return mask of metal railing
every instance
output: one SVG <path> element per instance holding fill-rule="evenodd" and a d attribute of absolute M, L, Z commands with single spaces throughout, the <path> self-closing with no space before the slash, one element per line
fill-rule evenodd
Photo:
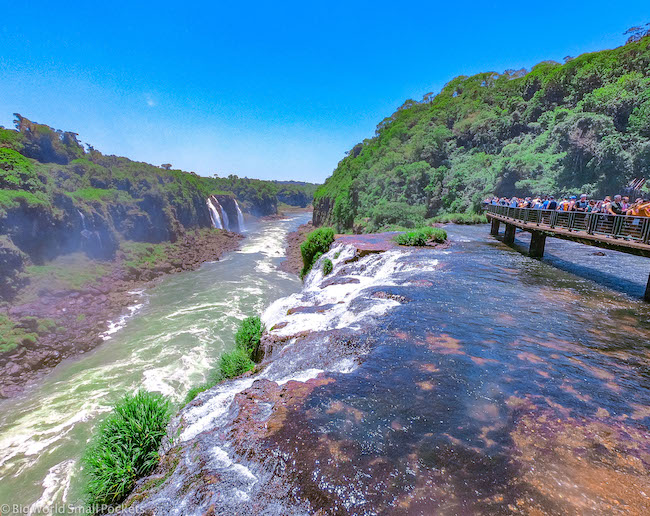
<path fill-rule="evenodd" d="M 602 213 L 569 212 L 550 210 L 523 208 L 517 208 L 495 205 L 487 205 L 486 212 L 498 215 L 532 226 L 537 226 L 552 229 L 561 229 L 578 234 L 597 235 L 643 243 L 650 244 L 650 217 L 602 214 Z"/>

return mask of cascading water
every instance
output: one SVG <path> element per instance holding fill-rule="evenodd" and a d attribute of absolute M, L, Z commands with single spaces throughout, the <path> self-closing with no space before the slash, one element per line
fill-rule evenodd
<path fill-rule="evenodd" d="M 89 230 L 86 223 L 86 218 L 84 214 L 81 210 L 77 210 L 81 220 L 82 226 L 81 235 L 87 240 L 88 244 L 92 247 L 93 240 L 95 240 L 97 245 L 99 249 L 103 249 L 103 244 L 100 233 L 97 230 L 93 231 Z"/>
<path fill-rule="evenodd" d="M 206 204 L 207 204 L 212 222 L 214 228 L 220 229 L 224 229 L 224 225 L 223 225 L 220 213 L 220 206 L 217 200 L 212 196 L 207 199 Z"/>
<path fill-rule="evenodd" d="M 235 204 L 237 212 L 238 228 L 240 233 L 245 231 L 244 219 L 243 214 L 238 203 L 236 199 L 235 200 Z"/>
<path fill-rule="evenodd" d="M 224 229 L 228 230 L 232 229 L 230 227 L 230 222 L 226 211 L 220 203 L 219 202 L 219 206 L 220 206 L 223 219 L 223 223 Z"/>
<path fill-rule="evenodd" d="M 82 228 L 83 230 L 87 230 L 86 222 L 85 220 L 85 216 L 82 211 L 78 210 L 77 210 L 81 220 L 82 224 Z"/>
<path fill-rule="evenodd" d="M 487 227 L 451 227 L 451 249 L 391 250 L 378 255 L 361 256 L 348 246 L 335 247 L 314 266 L 301 292 L 273 302 L 261 317 L 269 331 L 261 343 L 268 354 L 257 375 L 233 379 L 199 395 L 173 422 L 174 447 L 157 477 L 142 484 L 157 487 L 135 495 L 128 514 L 167 514 L 240 513 L 282 515 L 322 514 L 560 514 L 647 513 L 650 478 L 648 474 L 650 382 L 646 375 L 650 362 L 644 343 L 650 340 L 650 308 L 641 302 L 606 289 L 582 277 L 586 264 L 607 273 L 604 280 L 628 282 L 644 259 L 625 255 L 590 257 L 581 245 L 558 241 L 547 242 L 547 254 L 562 256 L 554 265 L 522 256 L 489 238 Z M 321 265 L 326 258 L 333 262 L 333 272 L 324 276 Z"/>
<path fill-rule="evenodd" d="M 270 303 L 299 289 L 300 281 L 277 267 L 284 254 L 284 240 L 287 234 L 309 219 L 309 214 L 301 214 L 282 221 L 268 221 L 252 224 L 241 250 L 226 255 L 217 262 L 206 264 L 198 270 L 170 276 L 146 292 L 134 292 L 133 317 L 115 323 L 105 335 L 111 340 L 75 360 L 62 361 L 50 374 L 21 397 L 0 402 L 0 504 L 20 504 L 20 514 L 47 512 L 52 514 L 66 503 L 75 507 L 68 512 L 80 513 L 83 478 L 79 459 L 98 422 L 111 405 L 125 394 L 142 388 L 167 394 L 176 407 L 182 406 L 183 397 L 192 386 L 203 383 L 217 366 L 222 353 L 234 345 L 233 336 L 241 319 L 260 312 Z"/>

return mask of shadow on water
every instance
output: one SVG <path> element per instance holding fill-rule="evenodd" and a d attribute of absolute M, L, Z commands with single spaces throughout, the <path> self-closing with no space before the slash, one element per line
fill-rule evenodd
<path fill-rule="evenodd" d="M 540 261 L 568 273 L 593 282 L 605 288 L 614 290 L 639 299 L 643 298 L 650 268 L 650 260 L 646 258 L 557 239 L 548 238 L 544 257 Z M 493 240 L 489 244 L 498 247 L 506 246 L 514 251 L 527 255 L 529 247 L 530 235 L 524 232 L 518 232 L 514 245 L 503 244 L 503 235 Z M 627 276 L 620 274 L 624 270 Z"/>

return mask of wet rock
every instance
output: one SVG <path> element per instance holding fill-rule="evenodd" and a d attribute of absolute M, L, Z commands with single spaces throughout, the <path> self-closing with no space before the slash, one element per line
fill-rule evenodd
<path fill-rule="evenodd" d="M 356 278 L 344 277 L 338 277 L 338 276 L 330 279 L 324 280 L 320 285 L 321 289 L 334 285 L 356 284 L 360 284 L 360 280 Z"/>
<path fill-rule="evenodd" d="M 404 296 L 396 294 L 392 294 L 385 291 L 377 291 L 372 294 L 372 297 L 380 299 L 390 299 L 398 302 L 402 304 L 409 302 L 409 300 Z"/>
<path fill-rule="evenodd" d="M 325 304 L 327 305 L 305 306 L 301 306 L 289 309 L 287 312 L 287 315 L 290 315 L 298 313 L 304 313 L 308 314 L 313 313 L 322 313 L 330 309 L 336 305 L 334 304 Z"/>
<path fill-rule="evenodd" d="M 306 224 L 302 225 L 295 231 L 286 236 L 286 259 L 281 262 L 280 269 L 297 275 L 302 270 L 303 264 L 300 248 L 301 245 L 305 240 L 308 233 L 314 230 L 314 228 L 311 221 Z"/>

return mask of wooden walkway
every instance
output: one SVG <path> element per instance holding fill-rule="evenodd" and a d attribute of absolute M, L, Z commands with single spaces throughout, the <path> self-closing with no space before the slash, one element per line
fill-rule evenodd
<path fill-rule="evenodd" d="M 485 214 L 491 222 L 491 235 L 498 235 L 501 222 L 505 225 L 504 242 L 511 245 L 514 241 L 516 228 L 532 233 L 529 256 L 541 258 L 544 253 L 545 241 L 548 236 L 626 253 L 650 257 L 650 218 L 632 216 L 577 212 L 560 212 L 552 210 L 513 208 L 503 206 L 487 205 Z M 644 299 L 650 302 L 650 278 L 649 276 Z"/>

